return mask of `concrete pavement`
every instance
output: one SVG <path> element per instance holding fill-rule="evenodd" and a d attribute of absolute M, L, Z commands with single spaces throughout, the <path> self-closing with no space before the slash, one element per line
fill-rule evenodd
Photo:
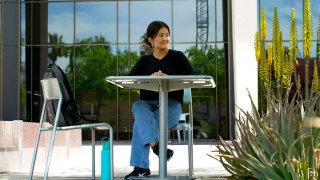
<path fill-rule="evenodd" d="M 62 163 L 57 163 L 53 158 L 51 162 L 49 174 L 49 179 L 55 179 L 59 180 L 70 179 L 91 179 L 91 145 L 83 145 L 76 158 L 68 159 Z M 217 152 L 212 152 L 218 149 L 212 145 L 194 145 L 194 179 L 225 179 L 230 175 L 219 162 L 207 155 L 208 154 L 217 154 Z M 171 160 L 168 162 L 167 167 L 168 179 L 187 179 L 188 171 L 188 166 L 187 145 L 168 145 L 168 148 L 173 149 L 175 153 Z M 130 156 L 130 150 L 131 146 L 128 144 L 114 145 L 114 179 L 123 179 L 123 177 L 131 172 L 133 168 L 129 166 Z M 0 174 L 0 180 L 14 180 L 27 179 L 29 172 L 29 168 L 19 169 L 12 172 Z M 158 171 L 159 161 L 157 156 L 150 152 L 150 168 L 152 176 L 158 175 Z M 96 177 L 100 177 L 100 169 L 101 145 L 96 145 Z M 34 179 L 43 179 L 44 165 L 40 166 L 35 165 Z"/>

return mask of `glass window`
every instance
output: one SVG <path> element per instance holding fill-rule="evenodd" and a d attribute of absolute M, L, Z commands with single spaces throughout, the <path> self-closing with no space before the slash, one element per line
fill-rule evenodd
<path fill-rule="evenodd" d="M 25 16 L 24 20 L 24 24 L 21 24 L 21 28 L 23 28 L 19 30 L 25 30 L 25 39 L 26 45 L 35 44 L 33 45 L 47 44 L 48 28 L 48 4 L 46 3 L 38 3 L 40 2 L 34 3 L 26 2 L 22 8 L 21 17 Z"/>
<path fill-rule="evenodd" d="M 226 75 L 227 77 L 224 43 L 216 44 L 208 44 L 208 47 L 203 46 L 197 48 L 195 44 L 174 44 L 175 49 L 185 52 L 186 55 L 197 74 L 211 75 L 214 79 L 216 83 L 217 87 L 213 89 L 193 89 L 192 93 L 193 95 L 194 128 L 195 138 L 199 138 L 203 139 L 206 138 L 213 139 L 217 138 L 218 133 L 223 137 L 228 138 L 228 106 Z"/>
<path fill-rule="evenodd" d="M 118 16 L 118 39 L 119 43 L 128 43 L 129 39 L 128 40 L 129 34 L 129 13 L 128 8 L 129 10 L 129 4 L 128 2 L 124 2 L 120 1 L 119 3 L 118 1 L 118 9 L 119 7 Z"/>
<path fill-rule="evenodd" d="M 196 1 L 192 0 L 188 0 L 184 1 L 174 1 L 173 6 L 173 23 L 174 23 L 172 28 L 173 34 L 172 39 L 173 37 L 174 42 L 195 42 L 196 40 L 197 25 L 196 12 L 197 11 L 196 6 Z"/>
<path fill-rule="evenodd" d="M 127 89 L 118 88 L 119 103 L 118 104 L 118 121 L 117 128 L 118 130 L 117 135 L 119 140 L 129 140 L 129 138 L 130 136 L 131 138 L 133 121 L 130 120 L 131 114 L 131 109 L 130 100 L 131 90 Z"/>
<path fill-rule="evenodd" d="M 130 71 L 132 66 L 137 62 L 140 57 L 139 52 L 135 50 L 133 50 L 139 47 L 133 46 L 134 49 L 130 49 L 130 52 L 129 50 L 129 46 L 122 45 L 124 46 L 119 46 L 118 55 L 117 53 L 118 63 L 118 75 L 127 75 Z M 130 47 L 132 48 L 132 46 Z"/>
<path fill-rule="evenodd" d="M 216 49 L 214 42 L 223 40 L 223 17 L 222 0 L 208 0 L 205 10 L 207 10 L 208 26 L 204 35 L 208 35 L 208 46 L 197 45 L 197 17 L 196 0 L 161 0 L 149 1 L 133 0 L 113 1 L 54 0 L 22 1 L 21 6 L 21 88 L 21 118 L 38 122 L 40 109 L 40 98 L 34 95 L 39 93 L 41 88 L 39 82 L 50 63 L 58 64 L 66 74 L 78 105 L 82 113 L 89 119 L 95 119 L 109 123 L 114 127 L 115 140 L 130 140 L 132 136 L 132 127 L 134 119 L 131 113 L 132 104 L 139 99 L 139 89 L 121 89 L 105 81 L 105 76 L 126 75 L 143 54 L 141 41 L 150 22 L 157 20 L 166 22 L 170 28 L 172 40 L 169 48 L 184 52 L 198 74 L 207 74 L 212 76 L 217 84 L 217 88 L 211 89 L 194 89 L 195 138 L 217 138 L 218 133 L 227 138 L 228 115 L 226 79 L 227 75 L 224 44 L 218 44 Z M 90 137 L 90 132 L 83 131 L 83 139 Z"/>
<path fill-rule="evenodd" d="M 26 87 L 26 60 L 25 58 L 26 48 L 25 46 L 21 46 L 21 50 L 20 53 L 21 57 L 20 66 L 21 66 L 20 68 L 21 72 L 20 77 L 20 118 L 22 119 L 26 119 L 27 105 L 26 98 L 27 94 Z"/>
<path fill-rule="evenodd" d="M 223 42 L 224 41 L 223 37 L 224 39 L 223 17 L 223 4 L 222 0 L 216 0 L 216 6 L 214 6 L 209 3 L 209 7 L 215 7 L 214 11 L 213 8 L 211 11 L 209 8 L 209 12 L 211 12 L 213 14 L 213 12 L 216 12 L 217 23 L 216 25 L 210 22 L 209 27 L 209 28 L 213 27 L 216 28 L 217 33 L 217 37 L 211 40 L 210 36 L 211 30 L 209 34 L 209 41 L 211 42 L 216 40 L 217 41 Z M 212 17 L 216 17 L 214 15 L 209 14 L 211 18 Z M 216 32 L 214 31 L 212 31 L 212 32 Z M 211 2 L 213 1 L 208 1 Z M 224 4 L 226 4 L 225 2 Z M 225 9 L 227 9 L 226 7 Z"/>
<path fill-rule="evenodd" d="M 114 2 L 80 2 L 76 4 L 76 42 L 81 43 L 85 39 L 90 38 L 94 38 L 95 36 L 99 36 L 104 38 L 106 42 L 115 43 L 117 40 L 117 4 Z M 99 44 L 101 43 L 95 42 Z"/>
<path fill-rule="evenodd" d="M 73 34 L 74 26 L 73 20 L 74 18 L 73 14 L 74 8 L 73 3 L 69 2 L 63 2 L 56 3 L 58 2 L 51 2 L 53 3 L 48 3 L 48 20 L 47 24 L 48 28 L 48 36 L 53 35 L 55 35 L 60 38 L 58 39 L 51 39 L 48 37 L 48 43 L 51 44 L 58 44 L 63 43 L 70 44 L 74 42 L 74 38 Z M 47 3 L 43 3 L 41 4 L 45 4 Z"/>
<path fill-rule="evenodd" d="M 20 19 L 21 23 L 20 22 L 21 26 L 20 24 L 21 30 L 21 37 L 20 35 L 21 41 L 21 45 L 25 45 L 26 43 L 26 21 L 25 17 L 26 19 L 25 3 L 21 3 L 21 4 L 20 8 L 21 7 L 20 11 L 21 9 L 20 17 L 21 15 Z M 1 18 L 1 2 L 0 4 L 0 20 Z M 0 27 L 1 29 L 1 25 Z"/>
<path fill-rule="evenodd" d="M 48 64 L 55 64 L 59 66 L 64 72 L 68 71 L 70 63 L 71 62 L 73 57 L 70 56 L 70 53 L 73 49 L 73 47 L 71 46 L 55 45 L 57 46 L 49 46 L 48 49 Z"/>
<path fill-rule="evenodd" d="M 189 52 L 187 50 L 191 48 L 196 46 L 196 43 L 194 42 L 192 43 L 174 43 L 174 49 L 182 52 L 187 56 L 188 56 Z"/>
<path fill-rule="evenodd" d="M 110 84 L 105 81 L 105 76 L 116 75 L 117 68 L 116 57 L 111 52 L 111 46 L 98 45 L 94 46 L 86 45 L 82 45 L 75 48 L 75 64 L 67 72 L 67 76 L 69 80 L 73 85 L 72 86 L 73 92 L 74 90 L 75 99 L 81 110 L 87 118 L 109 123 L 114 127 L 116 126 L 117 118 L 117 107 L 113 105 L 117 103 L 117 97 L 116 86 Z"/>
<path fill-rule="evenodd" d="M 25 87 L 26 91 L 21 90 L 20 92 L 23 98 L 24 97 L 26 98 L 21 100 L 26 101 L 20 105 L 26 104 L 26 108 L 22 107 L 21 111 L 26 110 L 26 112 L 19 112 L 26 115 L 24 116 L 27 120 L 33 122 L 39 121 L 40 111 L 41 102 L 42 100 L 39 94 L 41 94 L 40 80 L 43 79 L 45 73 L 49 64 L 48 55 L 48 47 L 31 46 L 21 47 L 21 76 L 20 74 L 21 80 L 21 87 Z"/>
<path fill-rule="evenodd" d="M 130 42 L 132 43 L 136 43 L 141 42 L 141 37 L 143 37 L 146 31 L 147 27 L 152 21 L 157 20 L 164 21 L 172 30 L 171 11 L 171 1 L 167 0 L 162 0 L 164 1 L 131 1 L 130 8 L 130 28 L 129 32 L 130 34 Z"/>

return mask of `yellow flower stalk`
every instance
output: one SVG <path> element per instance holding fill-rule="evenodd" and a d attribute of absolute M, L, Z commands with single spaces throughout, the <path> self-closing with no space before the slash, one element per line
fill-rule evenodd
<path fill-rule="evenodd" d="M 292 69 L 291 66 L 292 68 L 292 63 L 290 62 L 292 62 L 289 58 L 289 56 L 283 56 L 283 62 L 282 67 L 283 65 L 282 70 L 283 68 L 282 77 L 282 81 L 284 88 L 288 88 L 290 86 L 291 80 Z"/>
<path fill-rule="evenodd" d="M 260 57 L 260 39 L 258 31 L 257 33 L 256 31 L 254 44 L 255 50 L 256 60 L 259 61 Z"/>
<path fill-rule="evenodd" d="M 298 63 L 296 59 L 296 54 L 298 54 L 298 43 L 297 30 L 295 14 L 294 8 L 292 8 L 291 12 L 291 16 L 290 33 L 290 40 L 289 51 L 290 59 L 296 63 Z"/>
<path fill-rule="evenodd" d="M 277 81 L 277 86 L 280 87 L 283 82 L 284 62 L 284 48 L 282 44 L 282 34 L 279 30 L 277 33 L 278 34 L 277 37 L 276 42 L 273 44 L 276 45 L 277 49 L 274 48 L 273 54 L 275 58 L 274 59 L 273 58 L 274 62 L 275 77 Z"/>
<path fill-rule="evenodd" d="M 298 73 L 297 86 L 297 90 L 301 90 L 301 84 L 300 75 Z"/>
<path fill-rule="evenodd" d="M 303 35 L 304 57 L 309 57 L 311 56 L 312 38 L 313 33 L 312 26 L 312 20 L 311 9 L 311 5 L 310 0 L 305 0 L 304 3 L 304 13 L 303 31 Z"/>
<path fill-rule="evenodd" d="M 264 86 L 267 87 L 269 83 L 270 72 L 269 71 L 269 66 L 266 56 L 265 45 L 263 41 L 261 43 L 261 54 L 259 62 L 259 71 L 260 77 L 263 82 Z"/>
<path fill-rule="evenodd" d="M 314 64 L 313 79 L 313 88 L 314 92 L 318 92 L 319 88 L 319 78 L 317 64 L 316 60 L 314 60 Z"/>
<path fill-rule="evenodd" d="M 272 65 L 273 61 L 272 57 L 273 59 L 273 48 L 272 43 L 269 43 L 268 46 L 268 50 L 267 48 L 268 54 L 268 58 L 267 56 L 268 60 L 268 64 L 271 65 Z"/>
<path fill-rule="evenodd" d="M 278 82 L 280 76 L 279 75 L 280 69 L 278 57 L 278 52 L 280 47 L 278 41 L 278 37 L 280 33 L 279 32 L 279 24 L 277 12 L 276 6 L 274 9 L 273 30 L 272 37 L 272 53 L 270 53 L 272 56 L 273 63 L 275 72 L 275 76 Z"/>
<path fill-rule="evenodd" d="M 276 53 L 278 50 L 277 43 L 275 42 L 279 41 L 276 39 L 278 39 L 278 35 L 280 30 L 279 29 L 279 22 L 277 8 L 275 7 L 274 9 L 273 22 L 272 39 L 272 45 L 273 43 L 272 47 L 273 47 L 272 49 L 273 53 L 272 51 L 273 58 L 272 56 L 273 61 L 277 61 L 277 53 Z"/>
<path fill-rule="evenodd" d="M 260 19 L 260 24 L 261 40 L 264 41 L 265 41 L 267 32 L 267 26 L 266 15 L 264 7 L 262 7 Z"/>

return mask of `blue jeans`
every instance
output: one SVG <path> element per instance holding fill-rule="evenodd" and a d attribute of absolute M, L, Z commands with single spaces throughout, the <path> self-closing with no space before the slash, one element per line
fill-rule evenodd
<path fill-rule="evenodd" d="M 149 142 L 159 142 L 159 100 L 151 101 L 147 101 L 141 100 L 143 101 L 137 101 L 133 104 L 132 111 L 135 121 L 133 127 L 133 135 L 132 140 L 131 153 L 130 166 L 144 168 L 149 168 L 149 157 L 150 147 Z M 169 99 L 168 102 L 168 128 L 175 126 L 178 122 L 180 118 L 182 111 L 181 103 L 175 100 Z"/>

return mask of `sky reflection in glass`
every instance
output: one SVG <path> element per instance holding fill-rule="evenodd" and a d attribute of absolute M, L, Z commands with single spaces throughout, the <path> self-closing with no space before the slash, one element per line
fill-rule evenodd
<path fill-rule="evenodd" d="M 60 3 L 48 3 L 48 34 L 56 34 L 63 37 L 62 40 L 65 43 L 69 43 L 67 44 L 73 43 L 73 15 L 73 3 L 69 2 L 62 2 Z"/>

